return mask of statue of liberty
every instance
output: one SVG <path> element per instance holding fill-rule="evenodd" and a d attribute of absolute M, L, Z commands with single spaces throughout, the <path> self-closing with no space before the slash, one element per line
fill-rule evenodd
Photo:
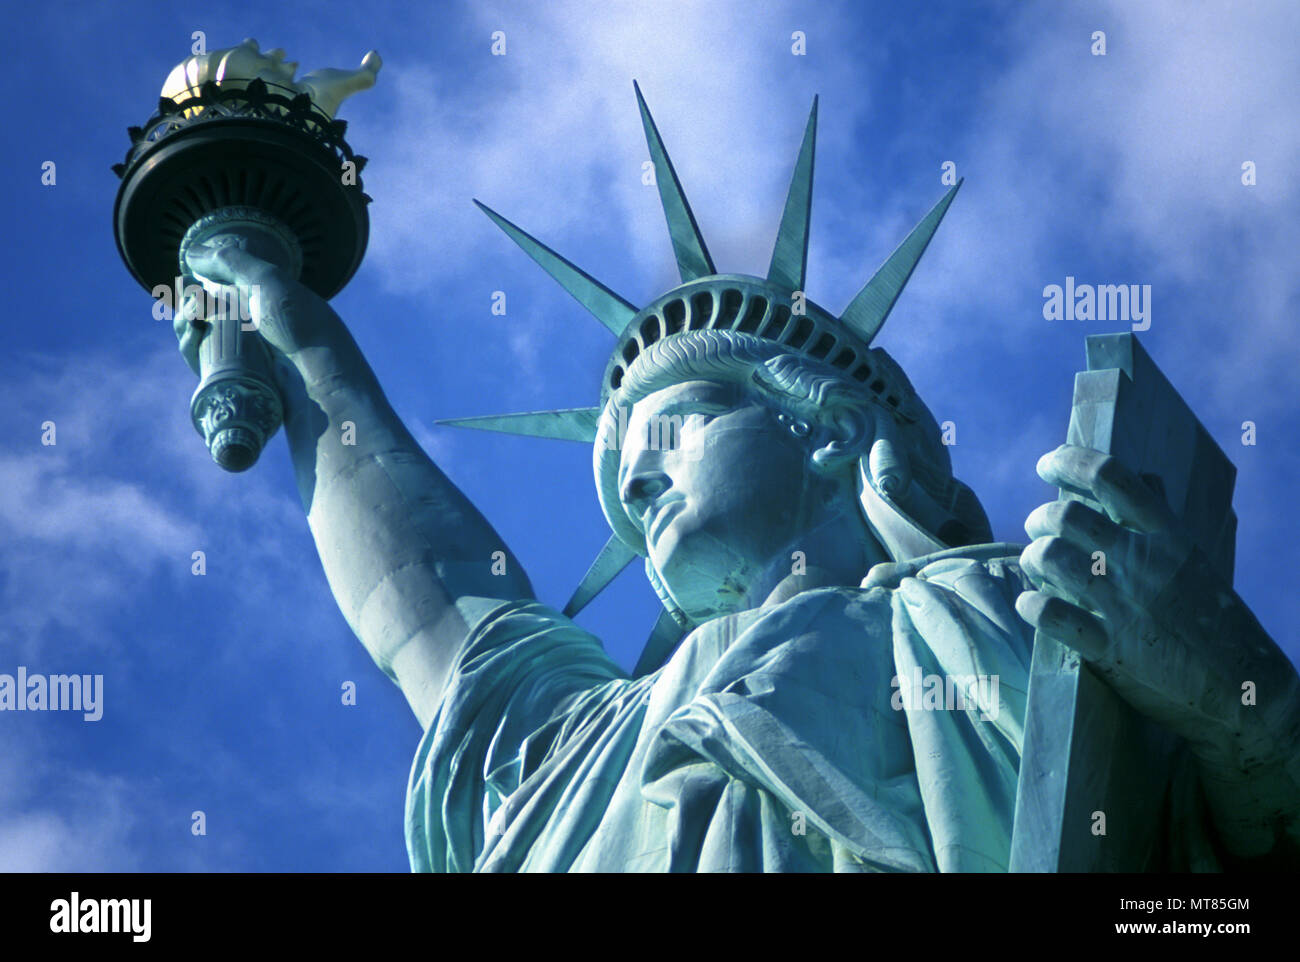
<path fill-rule="evenodd" d="M 194 276 L 248 292 L 258 331 L 272 353 L 296 481 L 326 575 L 344 617 L 380 669 L 400 687 L 424 730 L 408 784 L 406 838 L 414 871 L 1001 871 L 1010 869 L 1024 791 L 1031 673 L 1049 644 L 1085 665 L 1133 713 L 1177 741 L 1159 791 L 1160 817 L 1143 865 L 1189 871 L 1297 863 L 1300 815 L 1300 678 L 1140 466 L 1083 444 L 1067 443 L 1039 461 L 1039 475 L 1073 496 L 1040 507 L 1027 518 L 1028 546 L 995 543 L 977 496 L 954 477 L 937 422 L 892 357 L 873 343 L 960 186 L 952 186 L 842 312 L 834 316 L 804 296 L 816 121 L 814 101 L 766 277 L 718 273 L 639 89 L 638 100 L 682 284 L 639 309 L 491 209 L 485 212 L 617 338 L 595 407 L 455 421 L 472 427 L 592 443 L 597 494 L 613 535 L 563 612 L 536 599 L 521 565 L 472 502 L 442 474 L 398 418 L 341 318 L 256 244 L 226 236 L 187 250 Z M 665 609 L 633 673 L 624 672 L 572 616 L 638 555 Z M 179 317 L 181 351 L 194 364 L 204 325 Z"/>

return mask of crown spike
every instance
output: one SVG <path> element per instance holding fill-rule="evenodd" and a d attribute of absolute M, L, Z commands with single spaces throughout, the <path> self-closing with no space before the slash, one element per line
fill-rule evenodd
<path fill-rule="evenodd" d="M 859 293 L 841 315 L 840 320 L 870 343 L 883 325 L 914 270 L 962 183 L 964 178 L 954 185 L 911 232 Z"/>
<path fill-rule="evenodd" d="M 717 273 L 687 199 L 638 85 L 634 80 L 634 87 L 650 154 L 654 165 L 656 181 L 681 277 L 683 283 Z"/>
<path fill-rule="evenodd" d="M 656 670 L 662 666 L 675 649 L 685 632 L 667 610 L 662 610 L 646 642 L 632 673 L 635 679 Z"/>
<path fill-rule="evenodd" d="M 598 421 L 602 411 L 601 407 L 591 407 L 437 420 L 435 424 L 460 427 L 526 436 L 593 443 L 596 438 Z"/>
<path fill-rule="evenodd" d="M 563 609 L 563 614 L 568 617 L 573 617 L 584 608 L 620 574 L 639 555 L 616 535 L 612 535 L 602 548 Z"/>
<path fill-rule="evenodd" d="M 620 335 L 637 312 L 637 308 L 563 257 L 479 201 L 473 200 L 476 205 L 569 293 L 615 335 Z"/>
<path fill-rule="evenodd" d="M 809 237 L 818 101 L 815 95 L 792 177 L 767 277 L 768 281 L 793 291 L 804 291 Z"/>

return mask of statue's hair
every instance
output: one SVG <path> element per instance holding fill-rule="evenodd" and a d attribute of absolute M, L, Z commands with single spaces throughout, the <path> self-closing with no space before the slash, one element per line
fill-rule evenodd
<path fill-rule="evenodd" d="M 765 389 L 775 403 L 794 415 L 820 424 L 832 404 L 845 404 L 864 408 L 871 404 L 870 395 L 836 369 L 814 359 L 792 352 L 771 340 L 732 330 L 690 331 L 655 342 L 629 367 L 618 392 L 619 404 L 630 405 L 656 391 L 689 378 L 753 384 Z"/>

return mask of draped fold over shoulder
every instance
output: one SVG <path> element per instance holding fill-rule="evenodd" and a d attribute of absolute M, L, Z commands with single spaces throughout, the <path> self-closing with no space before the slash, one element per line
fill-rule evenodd
<path fill-rule="evenodd" d="M 632 680 L 606 654 L 596 638 L 554 609 L 532 600 L 502 605 L 473 628 L 457 658 L 442 704 L 416 752 L 407 797 L 407 844 L 414 871 L 1002 871 L 1008 866 L 1032 633 L 1013 609 L 1023 584 L 1014 560 L 971 549 L 971 557 L 945 557 L 857 587 L 812 590 L 773 606 L 715 619 L 691 632 L 662 669 Z"/>

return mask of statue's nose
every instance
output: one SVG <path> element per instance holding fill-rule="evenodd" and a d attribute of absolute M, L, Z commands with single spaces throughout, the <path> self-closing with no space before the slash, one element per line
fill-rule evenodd
<path fill-rule="evenodd" d="M 645 507 L 671 486 L 671 479 L 660 470 L 653 468 L 632 471 L 624 481 L 620 489 L 620 498 L 625 505 L 636 514 L 642 513 Z"/>

